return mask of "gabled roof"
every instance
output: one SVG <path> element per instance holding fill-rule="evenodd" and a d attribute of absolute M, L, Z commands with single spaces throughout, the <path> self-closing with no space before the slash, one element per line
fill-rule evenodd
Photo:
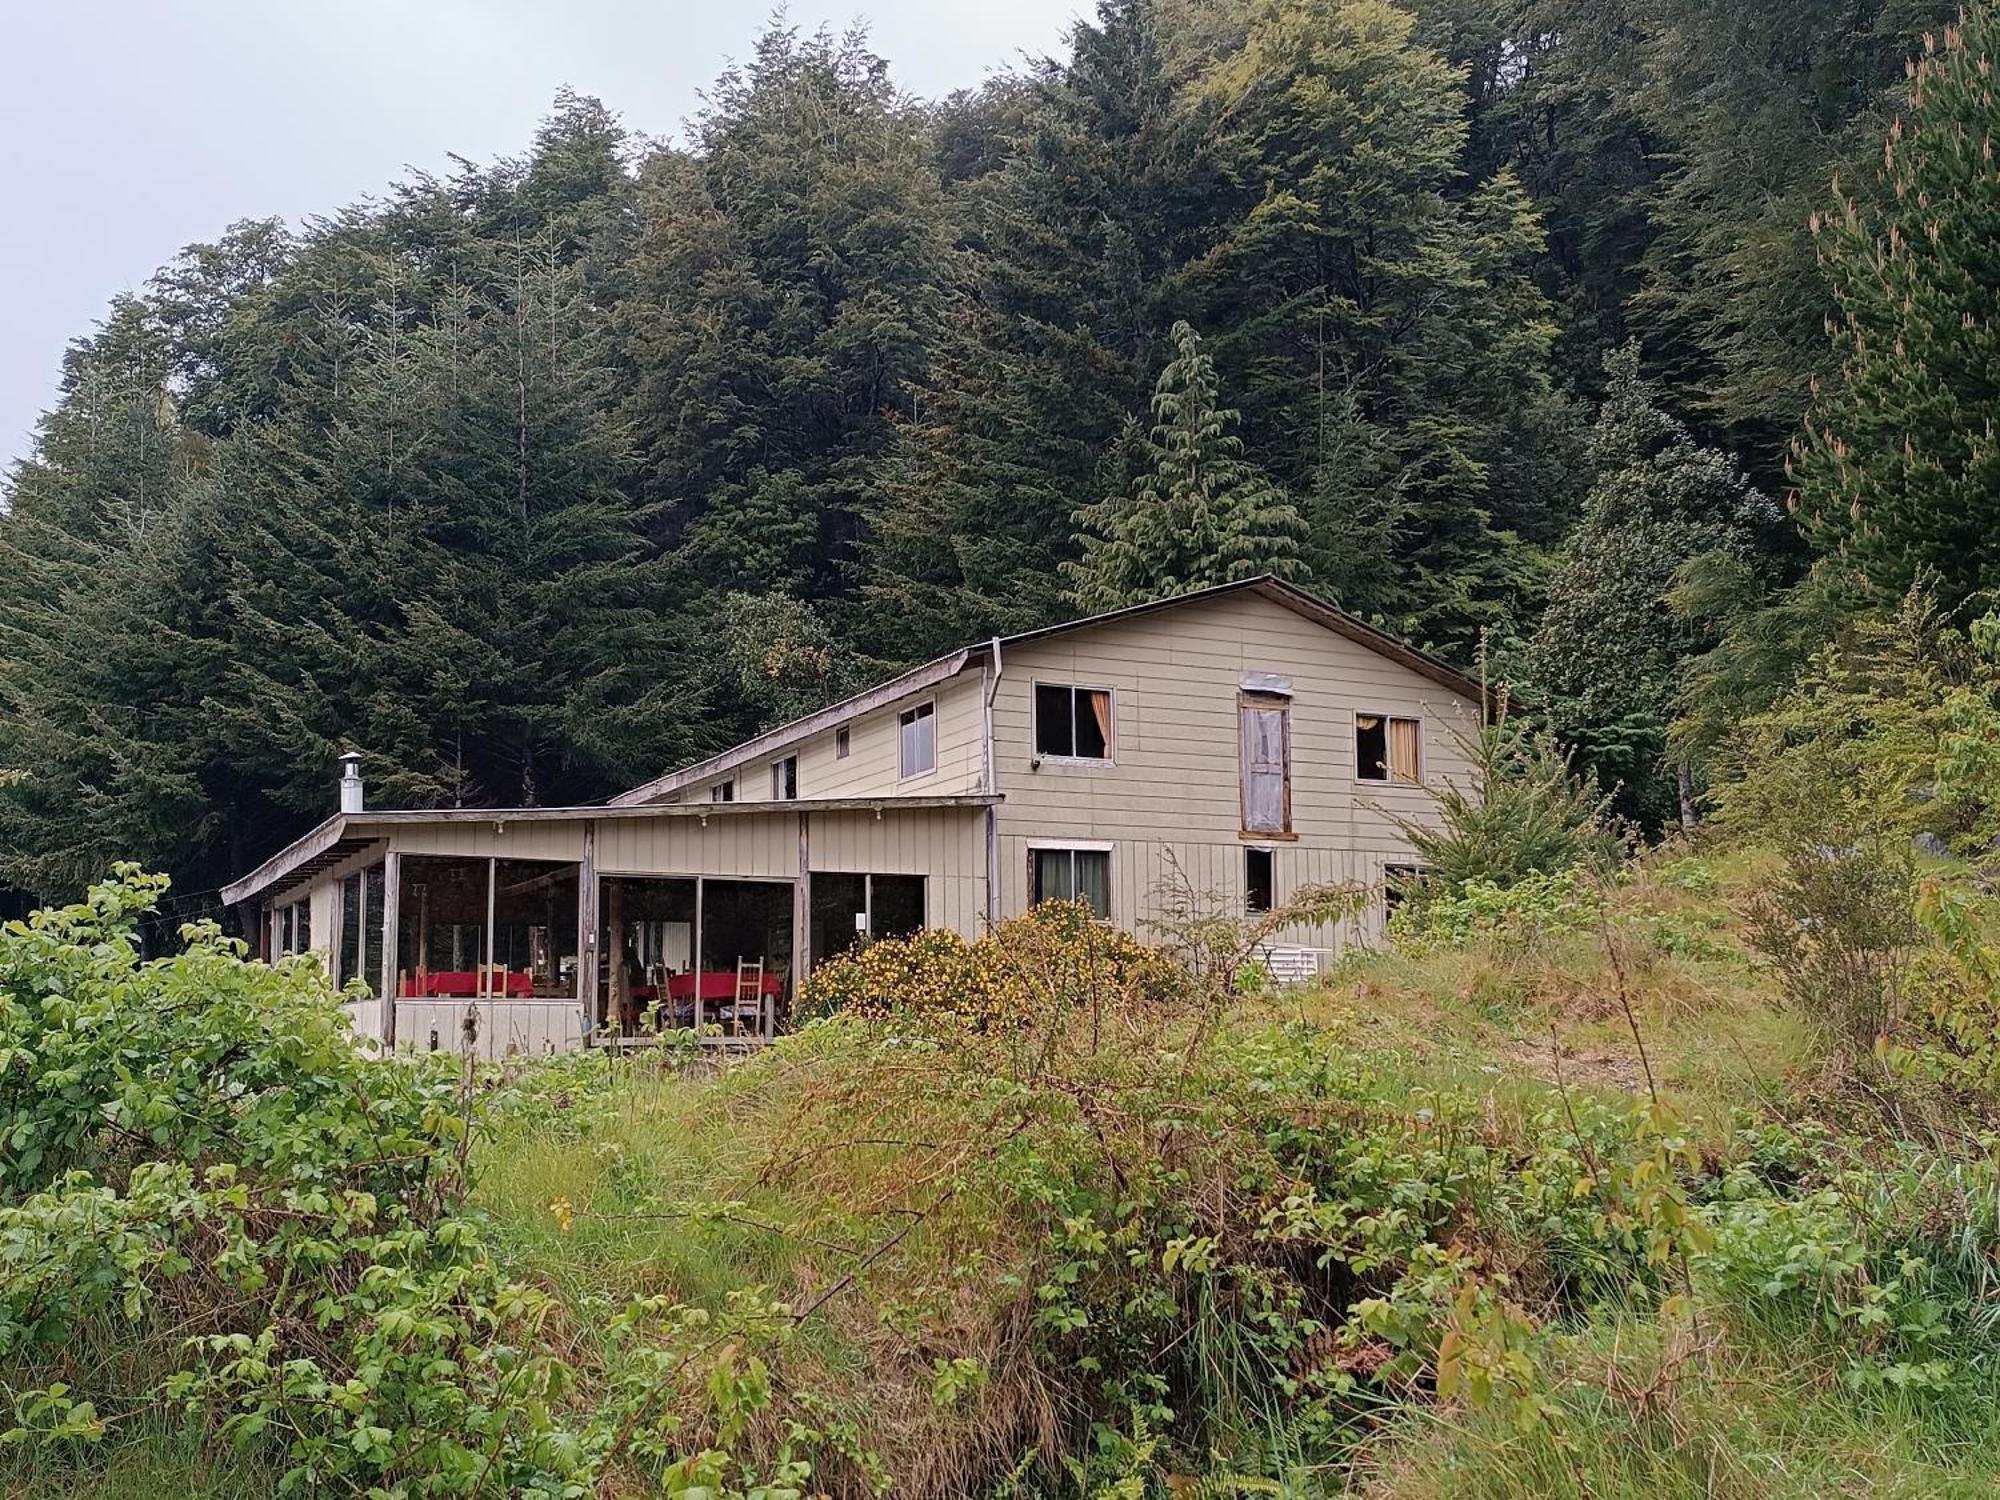
<path fill-rule="evenodd" d="M 1007 648 L 1148 614 L 1169 611 L 1231 594 L 1247 593 L 1262 597 L 1406 667 L 1460 695 L 1480 701 L 1480 685 L 1462 673 L 1275 576 L 1265 575 L 1171 596 L 996 639 L 1003 654 Z M 618 807 L 646 803 L 782 751 L 817 734 L 921 692 L 953 676 L 979 659 L 991 643 L 982 643 L 941 656 L 874 687 L 751 738 L 713 756 L 661 776 L 613 797 L 608 805 Z"/>

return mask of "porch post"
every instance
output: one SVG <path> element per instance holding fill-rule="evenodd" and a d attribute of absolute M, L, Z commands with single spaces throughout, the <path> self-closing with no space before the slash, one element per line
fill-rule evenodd
<path fill-rule="evenodd" d="M 582 1014 L 583 1036 L 587 1039 L 593 1035 L 598 983 L 599 893 L 594 854 L 596 824 L 594 820 L 584 824 L 582 858 L 579 868 L 578 998 Z M 623 947 L 619 944 L 613 947 L 614 973 Z"/>
<path fill-rule="evenodd" d="M 811 898 L 810 815 L 802 811 L 798 814 L 798 845 L 799 863 L 798 878 L 794 887 L 792 1000 L 796 1005 L 810 969 L 810 908 Z M 771 1008 L 766 1007 L 764 1014 L 764 1034 L 767 1040 L 774 1034 L 775 1020 Z"/>
<path fill-rule="evenodd" d="M 382 907 L 382 966 L 378 1003 L 381 1007 L 381 1029 L 387 1051 L 393 1053 L 396 1045 L 397 993 L 399 986 L 398 945 L 400 882 L 400 853 L 392 847 L 384 856 L 384 891 Z"/>

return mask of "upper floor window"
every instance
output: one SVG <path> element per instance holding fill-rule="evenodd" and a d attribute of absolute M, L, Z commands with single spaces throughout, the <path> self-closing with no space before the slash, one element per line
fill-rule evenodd
<path fill-rule="evenodd" d="M 789 756 L 771 764 L 771 795 L 774 800 L 796 800 L 798 796 L 798 785 L 797 774 L 798 764 L 796 756 Z"/>
<path fill-rule="evenodd" d="M 1289 720 L 1290 699 L 1273 693 L 1243 692 L 1239 699 L 1242 832 L 1255 834 L 1288 836 L 1291 832 L 1291 772 Z"/>
<path fill-rule="evenodd" d="M 1112 696 L 1109 690 L 1074 686 L 1036 683 L 1034 690 L 1035 750 L 1041 756 L 1093 760 L 1109 760 L 1112 728 Z"/>
<path fill-rule="evenodd" d="M 711 787 L 710 794 L 711 803 L 732 803 L 735 799 L 735 780 L 729 779 L 718 783 Z"/>
<path fill-rule="evenodd" d="M 899 776 L 905 779 L 933 771 L 936 765 L 936 736 L 935 703 L 927 702 L 899 714 Z"/>
<path fill-rule="evenodd" d="M 835 757 L 840 760 L 848 757 L 851 747 L 851 732 L 849 726 L 842 725 L 835 730 Z"/>
<path fill-rule="evenodd" d="M 1360 713 L 1355 716 L 1355 758 L 1357 778 L 1364 781 L 1416 784 L 1420 781 L 1420 725 L 1417 719 Z"/>

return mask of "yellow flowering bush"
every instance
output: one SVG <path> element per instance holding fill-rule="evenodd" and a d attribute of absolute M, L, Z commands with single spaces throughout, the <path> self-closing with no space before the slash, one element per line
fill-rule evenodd
<path fill-rule="evenodd" d="M 1139 939 L 1096 920 L 1086 904 L 1047 901 L 971 943 L 950 930 L 925 930 L 904 939 L 884 939 L 822 964 L 807 981 L 801 1001 L 807 1016 L 845 1014 L 880 1020 L 891 1016 L 949 1018 L 984 1026 L 1025 1024 L 1039 1016 L 1113 998 L 1158 1002 L 1173 999 L 1187 987 L 1186 974 Z"/>

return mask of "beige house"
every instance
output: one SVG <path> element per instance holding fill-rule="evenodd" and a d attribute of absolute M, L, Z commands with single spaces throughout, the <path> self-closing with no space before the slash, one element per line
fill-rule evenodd
<path fill-rule="evenodd" d="M 593 807 L 379 811 L 364 806 L 356 756 L 346 758 L 339 813 L 223 892 L 249 912 L 268 954 L 317 950 L 339 981 L 362 980 L 373 997 L 355 1007 L 358 1028 L 388 1045 L 542 1051 L 624 1036 L 652 1008 L 670 1024 L 719 1025 L 725 1038 L 769 1036 L 812 964 L 862 938 L 948 927 L 970 938 L 1046 897 L 1085 899 L 1109 922 L 1144 933 L 1175 885 L 1204 905 L 1237 912 L 1269 909 L 1309 882 L 1377 883 L 1413 856 L 1395 820 L 1429 813 L 1429 788 L 1467 776 L 1458 738 L 1480 722 L 1478 686 L 1459 674 L 1287 584 L 1265 577 L 969 647 Z M 1310 972 L 1382 923 L 1381 902 L 1355 923 L 1278 933 L 1269 958 L 1288 977 Z"/>

